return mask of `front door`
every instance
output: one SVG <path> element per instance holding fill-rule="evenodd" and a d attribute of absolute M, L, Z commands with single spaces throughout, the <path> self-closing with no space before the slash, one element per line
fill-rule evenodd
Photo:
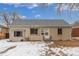
<path fill-rule="evenodd" d="M 50 36 L 49 29 L 46 29 L 42 30 L 41 34 L 43 35 L 43 39 L 45 40 L 49 40 L 50 38 Z"/>

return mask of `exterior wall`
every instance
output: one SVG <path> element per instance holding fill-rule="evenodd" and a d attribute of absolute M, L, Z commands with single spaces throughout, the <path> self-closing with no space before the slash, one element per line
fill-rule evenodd
<path fill-rule="evenodd" d="M 29 36 L 29 32 L 28 28 L 10 28 L 10 32 L 9 30 L 10 34 L 10 39 L 13 41 L 20 41 L 20 40 L 25 38 Z M 17 30 L 23 31 L 23 36 L 21 37 L 14 37 L 14 31 L 19 31 Z M 26 32 L 27 30 L 27 34 Z"/>
<path fill-rule="evenodd" d="M 79 28 L 72 28 L 72 37 L 79 37 Z"/>
<path fill-rule="evenodd" d="M 44 38 L 40 35 L 41 36 L 37 35 L 31 35 L 30 38 L 30 40 L 35 40 L 40 41 L 38 40 L 42 41 L 43 39 Z"/>
<path fill-rule="evenodd" d="M 78 39 L 79 41 L 79 28 L 78 27 L 74 27 L 73 29 L 72 27 L 72 39 Z"/>
<path fill-rule="evenodd" d="M 25 38 L 29 38 L 29 40 L 41 40 L 42 41 L 43 40 L 43 36 L 41 34 L 41 30 L 44 29 L 49 29 L 49 34 L 52 38 L 52 40 L 70 40 L 71 38 L 71 34 L 72 30 L 71 32 L 72 28 L 67 27 L 69 28 L 62 28 L 62 32 L 63 30 L 62 35 L 58 35 L 58 28 L 57 27 L 55 28 L 38 28 L 38 34 L 36 35 L 30 34 L 30 28 L 29 27 L 27 28 L 19 28 L 15 27 L 17 28 L 10 28 L 10 39 L 13 41 L 21 41 L 21 39 L 26 40 L 28 40 Z M 21 37 L 14 37 L 14 32 L 15 30 L 19 30 L 23 31 L 23 36 Z"/>
<path fill-rule="evenodd" d="M 74 25 L 73 23 L 72 32 L 72 39 L 76 39 L 79 40 L 79 23 L 75 23 Z"/>
<path fill-rule="evenodd" d="M 71 33 L 72 35 L 72 28 L 63 28 L 63 35 L 62 39 L 69 40 L 73 39 L 72 38 Z"/>
<path fill-rule="evenodd" d="M 38 32 L 38 35 L 32 35 L 34 34 L 30 35 L 30 28 L 11 28 L 10 31 L 10 39 L 13 41 L 21 41 L 21 39 L 26 40 L 24 41 L 29 40 L 26 38 L 29 38 L 31 40 L 41 40 L 42 38 L 42 37 Z M 23 36 L 21 37 L 14 37 L 14 31 L 19 31 L 17 30 L 23 31 Z M 39 33 L 39 30 L 38 31 Z"/>
<path fill-rule="evenodd" d="M 67 40 L 71 39 L 71 36 L 72 28 L 62 28 L 62 35 L 58 35 L 58 28 L 50 28 L 50 33 L 52 37 L 52 40 Z"/>
<path fill-rule="evenodd" d="M 10 32 L 9 31 L 9 29 L 7 28 L 1 28 L 0 35 L 0 39 L 5 39 L 6 37 L 6 33 Z"/>

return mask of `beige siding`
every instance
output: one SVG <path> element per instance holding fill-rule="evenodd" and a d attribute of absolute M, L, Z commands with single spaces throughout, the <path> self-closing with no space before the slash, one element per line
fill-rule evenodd
<path fill-rule="evenodd" d="M 67 40 L 71 39 L 71 36 L 72 28 L 63 28 L 63 38 L 62 39 L 66 38 L 64 39 Z"/>
<path fill-rule="evenodd" d="M 50 28 L 50 33 L 52 37 L 52 40 L 67 40 L 71 39 L 71 30 L 73 29 L 69 28 L 62 28 L 62 35 L 58 35 L 58 28 Z"/>
<path fill-rule="evenodd" d="M 29 37 L 29 32 L 30 34 L 29 29 L 30 28 L 11 28 L 10 31 L 10 39 L 14 41 L 21 41 L 19 40 L 24 39 L 25 41 L 25 38 Z M 21 37 L 14 37 L 14 31 L 18 31 L 19 30 L 23 32 L 23 36 Z"/>
<path fill-rule="evenodd" d="M 30 28 L 21 28 L 17 27 L 19 28 L 10 28 L 10 39 L 14 41 L 20 41 L 22 39 L 27 40 L 24 38 L 28 38 L 28 36 L 30 40 L 43 40 L 43 36 L 41 34 L 41 30 L 44 29 L 49 29 L 49 34 L 52 38 L 52 40 L 58 40 L 62 39 L 63 40 L 67 40 L 71 39 L 71 30 L 73 29 L 69 28 L 62 28 L 63 33 L 62 31 L 63 34 L 62 35 L 58 35 L 58 28 L 57 27 L 55 28 L 56 27 L 52 28 L 38 28 L 38 34 L 37 35 L 33 35 L 33 33 L 31 36 L 30 32 Z M 19 30 L 23 31 L 23 37 L 14 37 L 14 31 L 17 31 L 15 30 Z"/>
<path fill-rule="evenodd" d="M 42 41 L 43 37 L 38 35 L 31 35 L 30 38 L 30 40 L 38 40 Z"/>
<path fill-rule="evenodd" d="M 30 32 L 30 28 L 11 28 L 10 31 L 10 39 L 14 41 L 20 41 L 21 39 L 26 40 L 28 40 L 25 38 L 29 38 L 31 40 L 41 40 L 42 38 L 42 36 L 40 36 L 40 33 L 38 29 L 38 35 L 34 35 L 32 34 L 31 36 Z M 18 31 L 19 30 L 23 32 L 23 36 L 21 37 L 14 37 L 14 31 Z"/>
<path fill-rule="evenodd" d="M 57 28 L 50 28 L 50 34 L 52 38 L 52 40 L 57 40 L 58 39 L 57 34 Z"/>

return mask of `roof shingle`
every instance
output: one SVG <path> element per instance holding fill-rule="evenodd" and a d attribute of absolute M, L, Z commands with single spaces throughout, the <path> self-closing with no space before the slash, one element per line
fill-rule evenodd
<path fill-rule="evenodd" d="M 63 20 L 59 20 L 55 19 L 57 20 L 15 20 L 11 25 L 11 26 L 20 25 L 35 26 L 70 26 L 70 24 Z"/>

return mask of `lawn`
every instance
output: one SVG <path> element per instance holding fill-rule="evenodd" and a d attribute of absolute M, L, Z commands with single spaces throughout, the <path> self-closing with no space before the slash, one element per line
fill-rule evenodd
<path fill-rule="evenodd" d="M 0 43 L 0 56 L 44 56 L 45 54 L 45 50 L 46 52 L 49 48 L 45 45 L 47 44 L 43 42 L 8 42 L 8 40 L 1 40 Z"/>
<path fill-rule="evenodd" d="M 79 56 L 79 41 L 77 40 L 75 40 L 69 41 L 70 40 L 66 41 L 60 41 L 46 42 L 42 41 L 44 42 L 37 41 L 31 42 L 33 41 L 23 42 L 9 42 L 9 39 L 4 39 L 6 40 L 0 40 L 0 56 Z"/>
<path fill-rule="evenodd" d="M 49 46 L 51 47 L 63 47 L 61 46 L 66 47 L 79 47 L 79 40 L 54 40 L 53 42 L 55 43 Z"/>
<path fill-rule="evenodd" d="M 49 47 L 52 52 L 51 54 L 53 54 L 55 56 L 79 56 L 79 40 L 67 40 L 61 41 L 63 40 L 59 40 L 57 41 L 53 41 L 54 43 L 50 45 L 49 46 Z"/>

